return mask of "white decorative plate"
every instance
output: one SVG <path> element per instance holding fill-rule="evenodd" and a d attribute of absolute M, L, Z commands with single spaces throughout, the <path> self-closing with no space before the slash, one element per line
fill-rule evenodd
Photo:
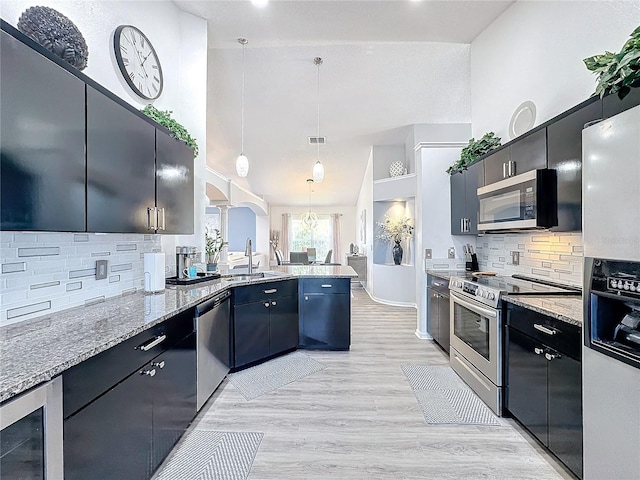
<path fill-rule="evenodd" d="M 512 116 L 509 125 L 509 133 L 511 140 L 523 134 L 533 127 L 536 117 L 536 107 L 534 103 L 530 101 L 526 101 L 517 107 Z"/>
<path fill-rule="evenodd" d="M 392 177 L 399 176 L 404 174 L 404 165 L 401 161 L 392 162 L 389 168 L 389 173 L 390 177 Z"/>

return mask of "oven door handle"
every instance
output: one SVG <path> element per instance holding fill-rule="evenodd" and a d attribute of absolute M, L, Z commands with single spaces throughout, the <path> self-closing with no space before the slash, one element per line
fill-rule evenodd
<path fill-rule="evenodd" d="M 485 317 L 495 319 L 498 315 L 498 311 L 490 308 L 486 308 L 475 303 L 472 303 L 464 299 L 458 295 L 454 292 L 450 292 L 451 297 L 451 301 L 464 307 L 478 314 L 485 316 Z"/>

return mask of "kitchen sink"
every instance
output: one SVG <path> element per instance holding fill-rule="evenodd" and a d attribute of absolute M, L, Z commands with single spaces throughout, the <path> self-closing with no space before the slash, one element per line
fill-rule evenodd
<path fill-rule="evenodd" d="M 249 281 L 255 279 L 263 278 L 268 277 L 277 277 L 282 275 L 281 273 L 272 271 L 263 271 L 261 272 L 255 272 L 250 274 L 245 272 L 241 273 L 233 273 L 225 275 L 224 274 L 222 278 L 228 281 Z"/>

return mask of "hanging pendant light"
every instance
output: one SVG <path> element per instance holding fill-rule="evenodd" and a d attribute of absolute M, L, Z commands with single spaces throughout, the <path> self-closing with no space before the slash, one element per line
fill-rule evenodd
<path fill-rule="evenodd" d="M 301 216 L 301 220 L 304 226 L 312 230 L 316 228 L 318 223 L 318 218 L 316 214 L 311 210 L 311 186 L 315 181 L 312 179 L 306 179 L 309 186 L 309 198 L 308 211 Z"/>
<path fill-rule="evenodd" d="M 316 141 L 317 149 L 317 160 L 313 167 L 312 175 L 314 182 L 319 183 L 323 181 L 324 177 L 324 168 L 320 160 L 320 141 L 319 143 L 320 135 L 320 66 L 323 62 L 321 57 L 317 57 L 314 59 L 314 63 L 317 67 L 317 143 Z"/>
<path fill-rule="evenodd" d="M 241 154 L 237 157 L 236 164 L 236 171 L 239 177 L 247 177 L 249 170 L 249 163 L 248 159 L 244 154 L 244 112 L 245 68 L 245 47 L 248 42 L 248 40 L 244 38 L 238 38 L 237 40 L 242 46 L 242 69 L 241 102 Z"/>

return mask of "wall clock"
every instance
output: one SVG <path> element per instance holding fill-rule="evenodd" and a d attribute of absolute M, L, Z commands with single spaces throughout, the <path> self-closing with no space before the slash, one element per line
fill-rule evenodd
<path fill-rule="evenodd" d="M 159 97 L 163 88 L 163 76 L 160 62 L 154 48 L 145 35 L 136 27 L 129 25 L 119 25 L 116 30 L 114 36 L 114 47 L 115 57 L 120 71 L 130 88 L 139 96 L 148 100 L 153 100 Z"/>

